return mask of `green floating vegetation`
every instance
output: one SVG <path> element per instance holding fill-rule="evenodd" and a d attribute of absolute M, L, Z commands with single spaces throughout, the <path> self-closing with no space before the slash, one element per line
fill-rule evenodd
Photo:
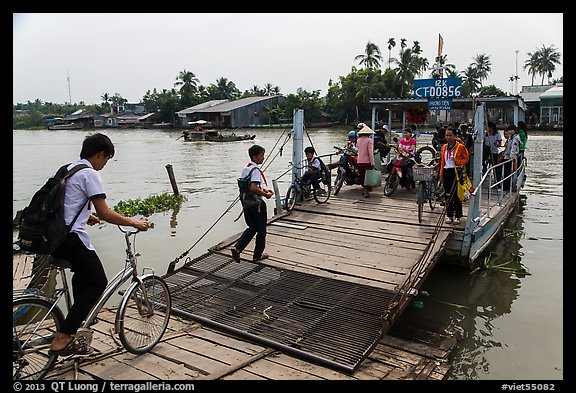
<path fill-rule="evenodd" d="M 511 259 L 505 262 L 500 264 L 492 263 L 491 260 L 493 253 L 489 253 L 484 259 L 483 264 L 484 268 L 490 270 L 497 271 L 514 274 L 521 277 L 528 275 L 532 275 L 525 268 L 521 267 L 517 268 L 507 267 L 507 265 L 513 262 L 519 262 L 521 259 L 520 255 L 516 253 L 511 253 Z"/>
<path fill-rule="evenodd" d="M 529 236 L 527 237 L 526 235 L 523 231 L 505 228 L 504 230 L 503 228 L 503 237 L 506 238 L 526 238 L 529 240 L 537 240 L 539 239 Z"/>
<path fill-rule="evenodd" d="M 148 217 L 155 213 L 163 212 L 178 207 L 182 202 L 186 200 L 186 197 L 180 194 L 178 195 L 164 193 L 151 196 L 144 199 L 138 198 L 133 200 L 119 201 L 113 208 L 114 211 L 125 216 L 130 217 L 141 215 L 145 217 Z"/>

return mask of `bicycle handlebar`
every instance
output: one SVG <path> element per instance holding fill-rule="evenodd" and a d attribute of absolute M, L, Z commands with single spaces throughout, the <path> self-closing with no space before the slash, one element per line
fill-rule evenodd
<path fill-rule="evenodd" d="M 131 230 L 129 229 L 124 229 L 121 225 L 117 225 L 120 231 L 128 236 L 142 232 L 138 229 Z"/>

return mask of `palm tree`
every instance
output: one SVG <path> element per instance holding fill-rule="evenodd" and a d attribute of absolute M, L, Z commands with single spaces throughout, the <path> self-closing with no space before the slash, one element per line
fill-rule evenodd
<path fill-rule="evenodd" d="M 476 76 L 481 88 L 482 86 L 482 80 L 487 79 L 488 75 L 491 71 L 491 64 L 489 56 L 485 54 L 479 54 L 473 59 L 474 61 L 473 65 L 476 70 Z"/>
<path fill-rule="evenodd" d="M 395 48 L 396 43 L 394 38 L 389 38 L 388 41 L 389 58 L 388 63 L 388 69 L 390 69 L 391 55 L 391 50 L 394 46 Z"/>
<path fill-rule="evenodd" d="M 553 72 L 555 69 L 555 64 L 560 64 L 560 54 L 557 49 L 554 48 L 554 45 L 547 47 L 544 45 L 538 52 L 538 72 L 542 75 L 542 79 L 541 84 L 543 84 L 544 78 L 546 75 L 549 82 Z"/>
<path fill-rule="evenodd" d="M 534 79 L 536 75 L 538 72 L 538 63 L 539 51 L 537 51 L 533 53 L 527 53 L 528 57 L 528 59 L 525 63 L 523 68 L 524 70 L 528 69 L 529 76 L 530 75 L 532 75 L 531 80 L 531 84 L 533 87 L 534 83 Z"/>
<path fill-rule="evenodd" d="M 465 70 L 461 72 L 461 76 L 463 80 L 467 83 L 470 89 L 470 93 L 475 93 L 478 89 L 479 82 L 480 80 L 478 70 L 474 64 L 470 64 Z"/>
<path fill-rule="evenodd" d="M 404 45 L 400 51 L 399 59 L 392 59 L 398 66 L 396 70 L 397 75 L 401 83 L 401 87 L 400 96 L 403 98 L 404 88 L 411 85 L 415 77 L 421 69 L 422 64 L 418 56 L 413 53 L 412 49 L 408 48 L 406 49 Z"/>
<path fill-rule="evenodd" d="M 360 60 L 359 63 L 360 65 L 364 65 L 365 68 L 379 68 L 382 60 L 381 52 L 378 46 L 372 42 L 368 41 L 365 50 L 365 54 L 357 55 L 354 60 Z"/>
<path fill-rule="evenodd" d="M 195 93 L 199 80 L 195 75 L 196 74 L 186 70 L 182 70 L 179 74 L 173 87 L 181 86 L 180 91 L 179 89 L 181 95 L 191 95 Z"/>
<path fill-rule="evenodd" d="M 222 98 L 226 98 L 232 100 L 239 96 L 239 92 L 235 85 L 232 81 L 228 81 L 227 78 L 222 77 L 216 80 L 216 90 L 220 93 Z"/>

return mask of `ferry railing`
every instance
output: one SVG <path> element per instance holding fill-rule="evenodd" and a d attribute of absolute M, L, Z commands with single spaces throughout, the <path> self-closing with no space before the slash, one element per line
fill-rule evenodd
<path fill-rule="evenodd" d="M 303 159 L 298 165 L 292 165 L 284 172 L 272 180 L 273 187 L 275 195 L 275 210 L 274 214 L 278 214 L 282 212 L 284 204 L 283 200 L 285 196 L 285 192 L 281 193 L 279 188 L 278 181 L 279 180 L 286 175 L 296 170 L 300 171 L 301 176 L 301 171 L 305 168 L 307 164 L 307 160 Z M 332 164 L 332 157 L 339 153 L 328 153 L 330 154 L 319 155 L 318 157 L 322 159 L 326 157 L 330 157 L 329 163 L 327 163 L 327 167 Z M 288 186 L 290 186 L 290 182 Z"/>
<path fill-rule="evenodd" d="M 467 255 L 471 246 L 474 230 L 488 222 L 491 218 L 493 193 L 496 192 L 498 197 L 498 206 L 502 206 L 507 203 L 508 199 L 517 196 L 512 192 L 520 188 L 524 180 L 523 178 L 525 170 L 525 159 L 523 159 L 518 168 L 504 177 L 504 166 L 508 163 L 513 163 L 515 159 L 509 159 L 494 165 L 489 165 L 486 171 L 477 184 L 471 198 L 468 209 L 462 250 L 463 254 Z M 495 174 L 499 170 L 502 175 L 499 181 L 493 182 Z M 504 194 L 504 183 L 508 179 L 510 182 L 508 192 Z M 483 198 L 486 198 L 486 204 L 483 204 Z M 486 189 L 487 195 L 483 196 Z M 486 182 L 488 183 L 485 188 Z"/>

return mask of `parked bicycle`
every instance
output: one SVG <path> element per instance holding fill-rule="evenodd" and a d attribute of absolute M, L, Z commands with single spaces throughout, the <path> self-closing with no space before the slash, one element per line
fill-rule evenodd
<path fill-rule="evenodd" d="M 425 166 L 417 163 L 413 168 L 413 172 L 414 180 L 419 182 L 418 187 L 417 199 L 418 207 L 418 218 L 419 222 L 422 222 L 423 207 L 426 202 L 428 202 L 431 210 L 434 210 L 437 200 L 442 199 L 444 195 L 444 190 L 438 175 L 438 168 L 439 164 L 429 166 Z"/>
<path fill-rule="evenodd" d="M 326 183 L 322 180 L 322 176 L 318 181 L 319 189 L 314 189 L 311 181 L 303 181 L 298 170 L 297 173 L 294 181 L 290 186 L 287 191 L 284 204 L 287 211 L 291 211 L 294 207 L 298 198 L 302 201 L 304 198 L 308 199 L 313 197 L 317 203 L 326 203 L 330 197 L 332 188 L 330 182 L 330 177 Z M 290 165 L 294 166 L 292 162 Z M 296 169 L 303 169 L 301 167 Z"/>
<path fill-rule="evenodd" d="M 135 248 L 135 236 L 139 231 L 126 230 L 119 226 L 124 235 L 126 243 L 126 258 L 124 268 L 111 280 L 100 298 L 77 331 L 76 336 L 83 336 L 90 345 L 92 338 L 92 331 L 89 327 L 97 321 L 97 314 L 111 297 L 127 281 L 131 278 L 131 284 L 125 291 L 121 291 L 122 299 L 117 311 L 114 327 L 124 348 L 132 354 L 141 354 L 150 350 L 161 340 L 169 322 L 171 307 L 171 298 L 168 286 L 163 278 L 155 275 L 151 269 L 145 267 L 142 275 L 137 274 L 137 255 Z M 13 291 L 13 379 L 41 379 L 51 370 L 58 356 L 49 354 L 51 340 L 63 323 L 64 315 L 59 305 L 64 297 L 67 311 L 70 307 L 70 291 L 64 269 L 71 267 L 70 263 L 64 259 L 51 257 L 50 271 L 59 272 L 61 284 L 50 294 L 35 288 Z M 130 241 L 130 236 L 134 236 L 134 241 Z"/>

